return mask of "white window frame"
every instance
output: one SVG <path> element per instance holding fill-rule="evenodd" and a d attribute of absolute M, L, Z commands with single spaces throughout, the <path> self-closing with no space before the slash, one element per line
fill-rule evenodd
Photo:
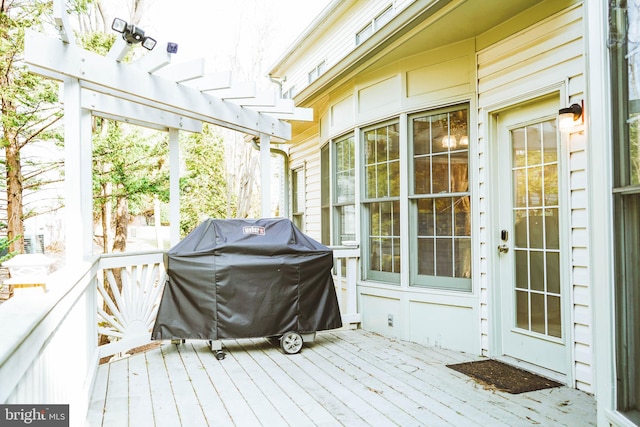
<path fill-rule="evenodd" d="M 383 26 L 391 20 L 394 15 L 394 11 L 392 3 L 366 25 L 359 31 L 355 34 L 356 42 L 356 46 L 360 45 Z"/>

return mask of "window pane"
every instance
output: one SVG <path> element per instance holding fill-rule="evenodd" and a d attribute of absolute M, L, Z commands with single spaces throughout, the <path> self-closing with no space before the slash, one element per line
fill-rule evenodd
<path fill-rule="evenodd" d="M 431 121 L 428 117 L 421 117 L 412 120 L 413 127 L 413 152 L 416 157 L 424 154 L 431 154 L 431 147 L 430 149 L 431 138 L 430 127 Z"/>
<path fill-rule="evenodd" d="M 452 238 L 436 238 L 436 275 L 438 276 L 453 277 L 453 257 Z"/>
<path fill-rule="evenodd" d="M 436 235 L 441 236 L 451 236 L 453 228 L 452 224 L 453 220 L 453 213 L 452 198 L 437 198 L 436 201 Z"/>
<path fill-rule="evenodd" d="M 375 197 L 380 198 L 389 196 L 389 187 L 388 164 L 384 163 L 385 164 L 378 164 L 376 170 L 376 192 Z"/>
<path fill-rule="evenodd" d="M 468 165 L 468 151 L 463 151 L 461 152 L 451 153 L 450 158 L 450 169 L 451 177 L 450 175 L 451 184 L 450 184 L 452 192 L 467 192 L 469 187 L 468 182 L 469 182 Z"/>
<path fill-rule="evenodd" d="M 449 135 L 448 128 L 448 114 L 440 114 L 431 117 L 431 133 L 432 151 L 433 153 L 444 152 L 448 151 L 448 143 L 442 140 L 444 137 Z"/>
<path fill-rule="evenodd" d="M 338 208 L 337 218 L 338 222 L 338 233 L 339 239 L 338 243 L 342 244 L 346 241 L 350 241 L 355 240 L 355 205 L 345 205 Z"/>
<path fill-rule="evenodd" d="M 389 177 L 388 175 L 389 180 L 388 184 L 389 190 L 389 196 L 394 197 L 399 197 L 400 193 L 400 162 L 398 160 L 389 163 Z"/>
<path fill-rule="evenodd" d="M 471 220 L 470 197 L 466 196 L 467 197 L 455 198 L 454 201 L 454 211 L 455 215 L 454 219 L 455 223 L 455 235 L 459 237 L 464 236 L 471 236 Z"/>
<path fill-rule="evenodd" d="M 399 223 L 400 219 L 399 202 L 382 202 L 369 204 L 370 220 L 370 233 L 369 240 L 371 245 L 371 250 L 369 266 L 369 270 L 394 273 L 399 273 L 400 269 L 400 236 Z"/>
<path fill-rule="evenodd" d="M 420 157 L 415 159 L 414 165 L 415 169 L 414 178 L 414 194 L 427 194 L 431 193 L 431 157 Z"/>
<path fill-rule="evenodd" d="M 380 204 L 378 203 L 372 203 L 369 210 L 370 214 L 370 232 L 371 236 L 381 236 L 381 230 L 380 221 L 381 223 Z"/>
<path fill-rule="evenodd" d="M 435 261 L 434 257 L 435 251 L 434 252 L 435 239 L 431 238 L 418 238 L 418 274 L 425 275 L 435 275 L 435 269 L 434 265 Z"/>
<path fill-rule="evenodd" d="M 449 156 L 446 154 L 439 155 L 434 155 L 432 158 L 432 184 L 433 188 L 432 193 L 435 194 L 445 192 L 449 192 L 449 181 L 450 177 L 449 172 Z"/>
<path fill-rule="evenodd" d="M 394 258 L 393 247 L 393 243 L 392 239 L 386 238 L 381 239 L 382 257 L 382 262 L 381 271 L 388 272 L 393 272 L 393 264 Z"/>
<path fill-rule="evenodd" d="M 471 238 L 457 238 L 454 240 L 455 248 L 455 277 L 470 278 L 471 276 Z"/>
<path fill-rule="evenodd" d="M 381 239 L 378 237 L 372 238 L 368 241 L 370 241 L 370 259 L 369 261 L 370 269 L 376 271 L 381 271 L 381 264 L 382 250 Z"/>
<path fill-rule="evenodd" d="M 365 166 L 366 182 L 366 198 L 376 198 L 377 190 L 376 180 L 377 176 L 376 171 L 376 165 Z"/>
<path fill-rule="evenodd" d="M 434 199 L 422 199 L 418 201 L 418 236 L 434 236 L 434 223 L 435 217 L 433 209 Z"/>
<path fill-rule="evenodd" d="M 382 12 L 379 16 L 374 19 L 375 29 L 377 30 L 386 23 L 390 21 L 393 16 L 393 9 L 390 5 L 386 10 Z"/>
<path fill-rule="evenodd" d="M 380 231 L 380 235 L 389 236 L 393 235 L 393 217 L 392 204 L 388 203 L 379 203 L 380 209 L 380 218 L 381 222 Z"/>

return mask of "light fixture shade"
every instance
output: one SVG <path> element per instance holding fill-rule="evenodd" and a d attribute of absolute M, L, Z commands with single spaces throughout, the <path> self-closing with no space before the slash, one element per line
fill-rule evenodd
<path fill-rule="evenodd" d="M 451 135 L 445 135 L 442 139 L 442 147 L 445 148 L 455 148 L 456 146 L 457 141 L 455 136 Z"/>
<path fill-rule="evenodd" d="M 465 147 L 469 145 L 469 137 L 466 135 L 465 135 L 461 137 L 459 143 L 460 146 L 465 146 Z"/>
<path fill-rule="evenodd" d="M 155 46 L 157 42 L 156 41 L 156 40 L 150 37 L 145 37 L 142 42 L 142 46 L 146 49 L 148 50 L 152 50 Z"/>
<path fill-rule="evenodd" d="M 562 132 L 570 131 L 575 126 L 575 122 L 579 120 L 582 117 L 583 109 L 581 105 L 576 103 L 566 108 L 559 109 L 558 122 L 558 129 Z"/>
<path fill-rule="evenodd" d="M 126 29 L 127 25 L 126 21 L 123 20 L 119 18 L 115 18 L 113 21 L 112 26 L 111 28 L 115 31 L 119 33 L 123 33 Z"/>

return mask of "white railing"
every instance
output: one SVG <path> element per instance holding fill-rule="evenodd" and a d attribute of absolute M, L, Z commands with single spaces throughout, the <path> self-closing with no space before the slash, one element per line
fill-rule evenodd
<path fill-rule="evenodd" d="M 361 317 L 358 311 L 357 304 L 357 292 L 356 288 L 358 261 L 360 251 L 358 247 L 352 246 L 341 246 L 339 247 L 333 247 L 334 261 L 334 280 L 344 326 L 353 328 L 358 326 L 361 321 Z"/>
<path fill-rule="evenodd" d="M 100 357 L 109 356 L 127 351 L 135 347 L 150 343 L 150 332 L 154 324 L 165 280 L 165 272 L 162 252 L 132 254 L 128 253 L 103 255 L 100 260 L 100 271 L 104 273 L 98 276 L 98 294 L 97 308 Z"/>
<path fill-rule="evenodd" d="M 0 402 L 27 404 L 70 404 L 71 425 L 83 425 L 100 357 L 113 355 L 150 342 L 150 330 L 153 325 L 164 282 L 163 251 L 96 256 L 93 260 L 59 270 L 48 277 L 46 293 L 38 288 L 11 299 L 0 306 Z M 334 252 L 334 278 L 343 320 L 346 327 L 352 327 L 360 322 L 356 299 L 357 262 L 360 249 L 353 247 L 335 247 Z"/>
<path fill-rule="evenodd" d="M 69 404 L 70 416 L 70 425 L 83 425 L 98 361 L 96 322 L 96 276 L 98 269 L 98 257 L 94 261 L 58 270 L 47 278 L 47 293 L 36 287 L 28 292 L 21 292 L 0 306 L 0 403 L 38 404 Z"/>

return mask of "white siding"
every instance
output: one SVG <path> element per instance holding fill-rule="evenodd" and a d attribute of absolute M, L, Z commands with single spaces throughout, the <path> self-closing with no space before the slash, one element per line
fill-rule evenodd
<path fill-rule="evenodd" d="M 489 184 L 487 169 L 487 158 L 489 154 L 487 120 L 494 105 L 507 105 L 514 96 L 565 83 L 569 101 L 576 101 L 584 98 L 585 82 L 584 74 L 583 7 L 578 5 L 555 15 L 478 53 L 478 132 L 479 136 L 478 153 L 478 187 L 480 218 L 479 222 L 481 267 L 482 341 L 483 352 L 488 353 L 491 340 L 489 339 L 491 319 L 487 317 L 491 311 L 485 307 L 489 304 L 487 288 L 491 282 L 490 261 L 486 253 L 493 253 L 487 234 L 489 224 L 486 188 Z M 593 388 L 591 307 L 588 262 L 589 258 L 587 220 L 587 197 L 585 137 L 583 133 L 573 133 L 568 140 L 568 198 L 570 217 L 567 221 L 570 245 L 571 296 L 573 312 L 567 317 L 572 324 L 573 336 L 568 338 L 567 345 L 573 345 L 575 384 L 577 388 L 591 392 Z"/>
<path fill-rule="evenodd" d="M 312 35 L 316 38 L 312 52 L 307 52 L 300 60 L 295 62 L 287 71 L 286 80 L 283 85 L 283 90 L 287 91 L 294 85 L 298 93 L 308 86 L 308 73 L 322 61 L 326 61 L 327 70 L 332 67 L 356 48 L 356 33 L 362 29 L 366 24 L 370 22 L 387 7 L 392 3 L 396 14 L 416 0 L 365 0 L 356 2 L 339 16 L 333 17 L 334 21 L 327 31 Z"/>
<path fill-rule="evenodd" d="M 319 241 L 321 240 L 320 199 L 320 151 L 317 138 L 310 138 L 303 142 L 291 147 L 290 156 L 291 159 L 290 168 L 292 170 L 303 166 L 305 170 L 305 177 L 304 181 L 305 189 L 305 215 L 304 232 L 313 238 Z"/>

